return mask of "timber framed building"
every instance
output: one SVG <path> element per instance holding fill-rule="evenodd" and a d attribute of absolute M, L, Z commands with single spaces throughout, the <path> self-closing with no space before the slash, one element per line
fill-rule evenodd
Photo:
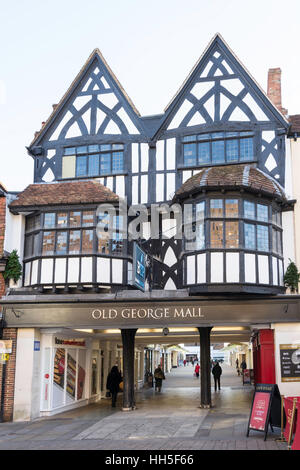
<path fill-rule="evenodd" d="M 268 97 L 218 33 L 212 40 L 181 87 L 161 115 L 141 116 L 111 70 L 98 49 L 94 51 L 27 149 L 34 162 L 34 182 L 9 203 L 7 212 L 12 230 L 18 233 L 17 247 L 23 264 L 23 278 L 18 285 L 12 286 L 2 301 L 5 327 L 17 332 L 16 375 L 13 419 L 30 419 L 98 399 L 105 394 L 104 374 L 115 361 L 123 359 L 124 385 L 123 409 L 134 409 L 134 384 L 144 380 L 144 349 L 146 345 L 166 343 L 161 329 L 169 327 L 168 344 L 201 340 L 201 406 L 211 406 L 209 342 L 253 341 L 256 382 L 278 383 L 283 392 L 287 386 L 280 373 L 279 345 L 292 332 L 297 340 L 299 333 L 299 297 L 285 294 L 283 278 L 289 258 L 294 259 L 293 199 L 289 135 L 290 123 L 280 101 L 275 104 L 277 68 L 270 72 Z M 152 258 L 152 266 L 145 293 L 135 289 L 132 284 L 133 246 L 124 236 L 119 204 L 125 197 L 127 206 L 144 205 L 150 213 L 152 204 L 191 205 L 199 223 L 195 232 L 193 218 L 185 223 L 185 230 L 195 233 L 196 243 L 191 251 L 186 239 L 176 239 L 176 219 L 171 215 L 160 220 L 159 240 L 150 239 L 150 221 L 144 222 L 141 245 Z M 115 207 L 113 238 L 108 239 L 104 230 L 99 234 L 96 227 L 105 223 L 105 216 L 97 207 L 107 203 Z M 291 394 L 295 394 L 292 381 L 288 385 Z M 28 377 L 24 378 L 24 363 Z"/>

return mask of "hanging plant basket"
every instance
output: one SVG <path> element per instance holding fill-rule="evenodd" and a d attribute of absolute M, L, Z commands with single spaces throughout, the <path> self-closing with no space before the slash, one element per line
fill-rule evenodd
<path fill-rule="evenodd" d="M 300 279 L 300 274 L 295 263 L 290 260 L 290 263 L 287 268 L 286 272 L 284 276 L 284 284 L 286 288 L 289 288 L 291 293 L 298 293 L 298 287 Z"/>
<path fill-rule="evenodd" d="M 22 267 L 20 263 L 18 253 L 17 255 L 17 250 L 13 250 L 9 256 L 8 258 L 3 276 L 6 282 L 9 282 L 11 279 L 15 284 L 21 278 L 22 274 Z"/>

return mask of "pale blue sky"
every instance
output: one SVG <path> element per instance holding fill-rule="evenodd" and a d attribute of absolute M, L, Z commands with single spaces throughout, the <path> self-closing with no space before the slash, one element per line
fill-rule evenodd
<path fill-rule="evenodd" d="M 98 47 L 139 111 L 143 115 L 161 113 L 181 85 L 215 33 L 219 32 L 261 86 L 266 90 L 267 72 L 270 67 L 281 67 L 283 104 L 291 114 L 300 113 L 299 60 L 300 0 L 254 0 L 246 2 L 239 0 L 151 0 L 110 0 L 13 0 L 9 2 L 0 0 L 0 153 L 2 173 L 0 180 L 9 190 L 21 190 L 33 181 L 32 159 L 28 156 L 25 148 L 32 140 L 35 131 L 40 129 L 42 121 L 47 119 L 52 109 L 52 104 L 58 102 L 94 48 Z"/>

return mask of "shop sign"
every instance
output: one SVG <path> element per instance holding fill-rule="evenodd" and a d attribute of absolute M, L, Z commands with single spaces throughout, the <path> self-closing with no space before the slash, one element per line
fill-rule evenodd
<path fill-rule="evenodd" d="M 280 412 L 280 396 L 278 386 L 275 384 L 257 384 L 255 388 L 250 414 L 248 425 L 247 438 L 249 435 L 249 431 L 253 430 L 265 433 L 264 440 L 266 440 L 269 424 L 272 426 L 280 426 L 280 419 L 278 419 L 278 415 Z"/>
<path fill-rule="evenodd" d="M 146 255 L 144 251 L 139 247 L 137 243 L 133 243 L 133 274 L 132 272 L 133 280 L 133 285 L 143 291 L 145 291 L 146 268 Z"/>
<path fill-rule="evenodd" d="M 66 339 L 60 339 L 56 337 L 55 338 L 55 344 L 61 345 L 78 346 L 85 347 L 85 345 L 86 345 L 84 340 Z"/>
<path fill-rule="evenodd" d="M 281 375 L 281 382 L 296 382 L 300 381 L 300 349 L 299 345 L 291 344 L 281 344 L 280 347 L 280 353 Z"/>
<path fill-rule="evenodd" d="M 40 341 L 34 341 L 34 351 L 40 351 Z"/>
<path fill-rule="evenodd" d="M 10 354 L 12 351 L 12 340 L 0 340 L 0 354 Z"/>
<path fill-rule="evenodd" d="M 96 309 L 92 311 L 91 315 L 94 320 L 110 320 L 114 319 L 137 320 L 149 319 L 153 320 L 189 318 L 205 318 L 201 313 L 201 307 L 156 307 L 146 308 L 112 308 L 108 309 L 106 308 Z"/>

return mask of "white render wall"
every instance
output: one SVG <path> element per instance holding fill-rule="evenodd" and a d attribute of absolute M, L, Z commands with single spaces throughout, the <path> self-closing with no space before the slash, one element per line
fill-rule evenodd
<path fill-rule="evenodd" d="M 34 341 L 40 341 L 40 332 L 38 329 L 30 328 L 19 328 L 18 331 L 17 342 L 16 365 L 14 400 L 14 404 L 13 421 L 28 421 L 40 416 L 40 405 L 41 363 L 41 351 L 34 351 Z"/>
<path fill-rule="evenodd" d="M 300 396 L 300 382 L 281 382 L 280 350 L 280 344 L 294 344 L 300 348 L 300 322 L 297 323 L 289 323 L 273 324 L 271 328 L 274 328 L 274 338 L 275 358 L 275 362 L 276 382 L 279 388 L 281 394 L 285 396 Z"/>

